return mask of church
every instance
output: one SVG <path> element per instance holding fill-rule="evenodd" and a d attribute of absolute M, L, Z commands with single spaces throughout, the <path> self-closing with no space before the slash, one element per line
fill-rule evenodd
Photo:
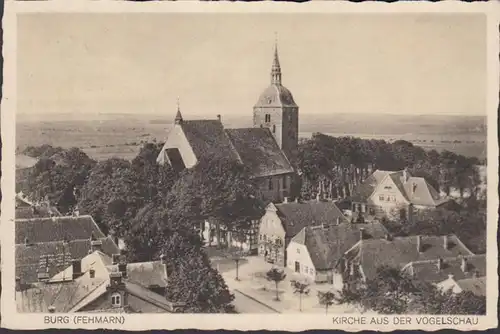
<path fill-rule="evenodd" d="M 156 161 L 161 165 L 168 164 L 177 170 L 194 167 L 205 155 L 216 154 L 231 158 L 248 167 L 252 177 L 258 182 L 264 201 L 281 202 L 290 197 L 295 197 L 293 185 L 297 178 L 295 165 L 297 157 L 299 122 L 298 118 L 299 108 L 295 102 L 292 94 L 282 83 L 282 74 L 279 60 L 277 44 L 275 44 L 273 61 L 271 70 L 270 85 L 262 92 L 253 108 L 253 127 L 247 128 L 226 129 L 222 123 L 220 115 L 215 119 L 197 120 L 188 120 L 184 119 L 178 106 L 174 124 Z"/>

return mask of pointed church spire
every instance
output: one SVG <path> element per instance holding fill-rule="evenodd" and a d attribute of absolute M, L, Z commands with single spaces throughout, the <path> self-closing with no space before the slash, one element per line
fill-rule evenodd
<path fill-rule="evenodd" d="M 175 119 L 175 124 L 180 124 L 183 120 L 180 110 L 180 107 L 179 98 L 177 98 L 177 113 Z"/>
<path fill-rule="evenodd" d="M 274 57 L 272 66 L 271 77 L 271 84 L 274 84 L 281 85 L 281 69 L 279 61 L 278 51 L 277 34 L 275 34 L 275 40 Z"/>

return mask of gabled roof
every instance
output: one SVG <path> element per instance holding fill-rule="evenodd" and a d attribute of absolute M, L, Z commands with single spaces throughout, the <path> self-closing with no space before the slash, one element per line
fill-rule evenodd
<path fill-rule="evenodd" d="M 279 147 L 270 130 L 266 128 L 242 128 L 238 129 L 227 129 L 226 131 L 243 164 L 248 167 L 252 175 L 257 177 L 262 176 L 293 173 L 294 170 L 284 153 Z"/>
<path fill-rule="evenodd" d="M 377 170 L 355 188 L 352 197 L 353 201 L 366 201 L 371 195 L 373 193 L 377 186 L 385 177 L 392 172 L 387 171 Z"/>
<path fill-rule="evenodd" d="M 194 153 L 198 160 L 205 156 L 213 155 L 217 156 L 228 157 L 232 159 L 238 160 L 237 154 L 234 150 L 221 122 L 218 120 L 183 120 L 180 125 Z"/>
<path fill-rule="evenodd" d="M 443 259 L 441 269 L 438 269 L 437 262 L 436 260 L 415 261 L 408 264 L 402 269 L 405 272 L 422 281 L 435 282 L 440 282 L 446 280 L 451 274 L 455 280 L 469 279 L 476 275 L 476 277 L 481 277 L 486 276 L 486 255 L 469 255 L 462 257 L 465 259 L 467 267 L 465 273 L 462 269 L 462 258 L 460 257 L 449 258 Z"/>
<path fill-rule="evenodd" d="M 339 223 L 348 223 L 348 220 L 342 213 L 335 203 L 330 201 L 310 201 L 308 202 L 295 202 L 275 204 L 274 205 L 277 209 L 285 230 L 288 237 L 293 237 L 303 228 L 307 226 L 323 225 L 327 226 L 337 223 L 337 218 L 339 219 Z"/>
<path fill-rule="evenodd" d="M 82 275 L 73 279 L 72 265 L 52 277 L 48 283 L 35 283 L 30 288 L 15 292 L 18 310 L 25 312 L 47 312 L 50 305 L 54 306 L 57 312 L 75 312 L 82 311 L 105 312 L 109 310 L 90 310 L 86 309 L 92 302 L 106 293 L 109 280 L 110 273 L 116 270 L 116 266 L 113 267 L 111 258 L 98 250 L 88 255 L 81 260 Z M 148 284 L 152 282 L 150 276 L 157 278 L 165 272 L 164 267 L 160 268 L 158 260 L 153 262 L 133 263 L 127 265 L 127 277 L 123 279 L 125 290 L 139 299 L 155 306 L 159 312 L 175 312 L 175 305 L 162 296 L 148 289 Z M 142 312 L 142 303 L 135 303 L 129 297 L 126 308 L 113 309 L 113 312 Z M 94 277 L 90 277 L 90 269 L 94 269 Z M 165 277 L 162 284 L 167 285 Z M 147 281 L 136 281 L 144 279 Z M 153 283 L 157 283 L 154 279 Z"/>
<path fill-rule="evenodd" d="M 418 251 L 418 236 L 398 237 L 387 239 L 370 239 L 360 241 L 346 253 L 347 260 L 353 260 L 361 265 L 365 277 L 369 279 L 375 277 L 377 268 L 381 266 L 387 266 L 401 269 L 406 265 L 411 262 L 433 260 L 462 256 L 474 255 L 454 234 L 449 236 L 420 236 L 421 248 L 421 252 Z M 448 239 L 448 248 L 445 250 L 444 243 L 445 237 Z"/>
<path fill-rule="evenodd" d="M 385 227 L 377 222 L 366 224 L 356 224 L 344 223 L 337 225 L 331 225 L 326 228 L 318 227 L 304 227 L 291 241 L 305 245 L 316 270 L 324 270 L 334 268 L 336 264 L 346 251 L 356 244 L 360 240 L 361 230 L 363 229 L 364 238 L 382 238 L 388 233 Z"/>
<path fill-rule="evenodd" d="M 45 218 L 21 219 L 15 219 L 15 243 L 20 244 L 25 243 L 25 237 L 31 243 L 38 243 L 68 240 L 77 240 L 90 238 L 93 234 L 95 238 L 104 238 L 105 236 L 94 221 L 91 216 L 86 215 L 73 217 L 72 216 Z"/>
<path fill-rule="evenodd" d="M 390 178 L 398 189 L 402 196 L 410 203 L 414 205 L 435 207 L 443 204 L 450 200 L 447 198 L 442 198 L 436 190 L 422 177 L 411 176 L 407 170 L 406 173 L 406 180 L 404 176 L 406 171 L 385 171 L 377 170 L 355 189 L 352 198 L 353 201 L 366 202 L 371 195 L 376 191 L 378 186 L 385 178 Z"/>
<path fill-rule="evenodd" d="M 88 255 L 91 248 L 91 243 L 90 239 L 81 239 L 77 240 L 72 240 L 66 243 L 62 241 L 46 242 L 29 245 L 21 244 L 17 244 L 15 252 L 16 262 L 16 276 L 20 277 L 22 282 L 27 283 L 37 282 L 38 278 L 37 276 L 39 271 L 44 272 L 48 272 L 49 276 L 54 275 L 62 270 L 71 263 L 71 259 L 81 259 Z M 114 254 L 119 253 L 119 248 L 110 237 L 100 239 L 102 243 L 102 251 L 107 254 Z"/>

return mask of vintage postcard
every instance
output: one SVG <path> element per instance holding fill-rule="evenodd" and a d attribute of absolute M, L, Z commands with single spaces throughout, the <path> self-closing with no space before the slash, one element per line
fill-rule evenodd
<path fill-rule="evenodd" d="M 143 3 L 58 1 L 6 3 L 3 53 L 5 60 L 1 131 L 3 141 L 1 222 L 2 326 L 13 329 L 71 328 L 158 329 L 206 329 L 275 330 L 342 329 L 347 330 L 440 329 L 479 330 L 497 326 L 497 249 L 498 167 L 497 116 L 499 97 L 499 5 L 494 3 L 362 3 L 312 2 L 305 4 L 275 3 Z"/>

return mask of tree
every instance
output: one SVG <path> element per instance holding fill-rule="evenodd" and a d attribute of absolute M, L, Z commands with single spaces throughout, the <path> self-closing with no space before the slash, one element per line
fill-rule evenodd
<path fill-rule="evenodd" d="M 291 280 L 291 285 L 294 291 L 294 294 L 299 294 L 299 311 L 302 312 L 302 296 L 304 295 L 308 295 L 310 291 L 309 286 L 309 284 L 305 281 Z"/>
<path fill-rule="evenodd" d="M 325 313 L 328 314 L 328 308 L 331 306 L 335 304 L 336 298 L 335 293 L 331 291 L 321 292 L 323 291 L 318 291 L 318 297 L 320 305 L 324 305 L 325 307 Z"/>
<path fill-rule="evenodd" d="M 61 213 L 66 214 L 72 211 L 77 201 L 76 195 L 78 189 L 84 185 L 89 175 L 90 171 L 95 164 L 95 161 L 89 158 L 84 152 L 77 148 L 73 148 L 66 150 L 58 149 L 53 151 L 49 145 L 44 152 L 56 153 L 51 155 L 44 153 L 39 160 L 28 174 L 23 191 L 30 199 L 36 202 L 43 202 L 47 201 L 51 204 L 56 206 Z"/>
<path fill-rule="evenodd" d="M 281 300 L 279 298 L 278 284 L 286 278 L 286 275 L 282 269 L 275 268 L 271 268 L 266 274 L 266 276 L 269 281 L 273 281 L 275 283 L 275 287 L 276 295 L 275 300 L 277 301 Z"/>
<path fill-rule="evenodd" d="M 169 275 L 169 288 L 167 291 L 167 298 L 174 301 L 185 302 L 187 312 L 200 313 L 230 313 L 234 312 L 234 308 L 232 304 L 234 297 L 230 292 L 220 273 L 212 267 L 208 257 L 200 243 L 193 244 L 197 237 L 197 234 L 189 233 L 175 232 L 171 237 L 167 239 L 163 251 L 171 265 L 171 275 Z"/>
<path fill-rule="evenodd" d="M 179 222 L 194 225 L 197 229 L 202 221 L 215 222 L 218 240 L 220 240 L 220 224 L 224 225 L 228 231 L 241 230 L 246 231 L 250 229 L 251 220 L 262 216 L 263 210 L 259 192 L 254 180 L 250 178 L 244 166 L 234 161 L 220 157 L 211 156 L 201 159 L 195 167 L 182 173 L 179 178 L 174 184 L 166 199 L 167 206 L 172 209 L 172 214 Z"/>

